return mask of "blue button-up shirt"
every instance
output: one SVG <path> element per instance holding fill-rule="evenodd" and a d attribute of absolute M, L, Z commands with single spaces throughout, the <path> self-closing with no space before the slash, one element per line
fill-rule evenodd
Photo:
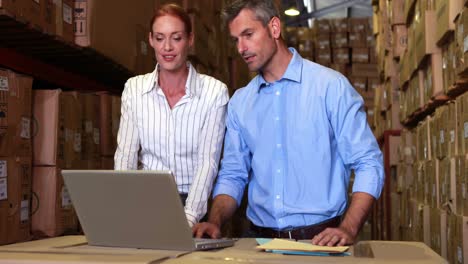
<path fill-rule="evenodd" d="M 344 76 L 337 72 L 302 58 L 292 47 L 293 56 L 283 77 L 273 83 L 267 83 L 259 74 L 247 86 L 237 91 L 229 103 L 228 110 L 227 129 L 222 163 L 213 195 L 226 194 L 241 202 L 245 185 L 249 182 L 247 216 L 257 226 L 282 229 L 311 225 L 344 213 L 347 206 L 347 192 L 351 170 L 355 171 L 353 192 L 366 192 L 378 199 L 383 186 L 384 178 L 381 152 L 368 125 L 361 96 L 357 93 Z"/>

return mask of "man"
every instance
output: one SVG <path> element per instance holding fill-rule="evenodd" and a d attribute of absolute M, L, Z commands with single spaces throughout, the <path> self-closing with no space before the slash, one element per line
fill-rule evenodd
<path fill-rule="evenodd" d="M 214 199 L 208 222 L 198 224 L 193 227 L 194 236 L 200 237 L 205 234 L 213 238 L 220 237 L 220 226 L 232 216 L 241 201 L 245 185 L 249 183 L 247 216 L 252 224 L 250 235 L 258 237 L 281 237 L 297 239 L 311 239 L 314 244 L 331 246 L 353 244 L 375 200 L 379 197 L 384 179 L 381 153 L 366 120 L 362 99 L 345 78 L 339 73 L 304 59 L 292 48 L 288 49 L 281 37 L 281 24 L 277 10 L 272 2 L 267 0 L 235 0 L 223 12 L 232 37 L 236 43 L 238 51 L 251 70 L 259 73 L 247 86 L 237 91 L 229 103 L 224 155 L 213 195 Z M 347 192 L 351 170 L 355 171 L 352 200 L 347 208 Z"/>

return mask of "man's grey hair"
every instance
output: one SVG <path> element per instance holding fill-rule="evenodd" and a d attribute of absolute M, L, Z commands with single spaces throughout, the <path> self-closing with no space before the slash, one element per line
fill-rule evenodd
<path fill-rule="evenodd" d="M 255 15 L 256 19 L 261 22 L 265 26 L 267 26 L 271 19 L 271 18 L 276 17 L 280 18 L 279 12 L 273 0 L 233 0 L 225 7 L 221 14 L 223 21 L 226 26 L 230 24 L 239 14 L 243 9 L 248 9 L 252 11 Z"/>

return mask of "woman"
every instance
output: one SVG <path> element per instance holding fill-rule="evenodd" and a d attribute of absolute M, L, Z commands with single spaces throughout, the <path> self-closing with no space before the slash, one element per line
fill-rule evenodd
<path fill-rule="evenodd" d="M 126 83 L 122 96 L 122 113 L 118 136 L 118 146 L 114 157 L 116 170 L 135 170 L 139 161 L 143 170 L 169 170 L 173 172 L 190 226 L 198 222 L 207 212 L 207 203 L 217 171 L 225 128 L 224 124 L 228 97 L 228 92 L 225 84 L 209 76 L 197 73 L 193 66 L 187 60 L 189 49 L 194 40 L 190 18 L 182 7 L 172 4 L 166 4 L 156 11 L 151 21 L 151 31 L 149 35 L 149 41 L 155 53 L 157 64 L 154 72 L 130 78 Z"/>

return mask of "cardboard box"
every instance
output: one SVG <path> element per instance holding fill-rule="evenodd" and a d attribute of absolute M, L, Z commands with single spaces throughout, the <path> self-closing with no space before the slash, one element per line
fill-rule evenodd
<path fill-rule="evenodd" d="M 442 62 L 442 53 L 433 53 L 427 61 L 421 64 L 421 67 L 423 75 L 423 79 L 422 86 L 423 84 L 422 95 L 422 105 L 427 105 L 431 99 L 438 98 L 444 94 L 443 76 L 442 67 L 443 63 Z"/>
<path fill-rule="evenodd" d="M 349 35 L 349 46 L 353 48 L 365 48 L 368 46 L 367 43 L 367 37 L 366 32 L 350 32 Z"/>
<path fill-rule="evenodd" d="M 329 21 L 331 28 L 331 32 L 336 33 L 347 33 L 348 31 L 348 19 L 346 18 L 339 18 L 335 19 L 330 19 Z"/>
<path fill-rule="evenodd" d="M 456 226 L 455 231 L 456 229 L 455 242 L 456 242 L 454 246 L 455 247 L 456 255 L 455 254 L 456 262 L 454 263 L 461 263 L 466 264 L 468 261 L 468 217 L 464 216 L 461 216 L 457 215 L 456 218 Z"/>
<path fill-rule="evenodd" d="M 458 140 L 459 144 L 458 149 L 460 154 L 468 154 L 468 93 L 465 93 L 456 99 L 457 103 L 458 113 L 457 118 L 458 116 Z"/>
<path fill-rule="evenodd" d="M 331 45 L 330 34 L 319 34 L 321 35 L 317 35 L 315 41 L 316 39 L 316 43 L 315 47 L 319 49 L 326 49 L 331 47 Z M 318 54 L 320 53 L 315 53 Z"/>
<path fill-rule="evenodd" d="M 352 66 L 352 75 L 358 77 L 363 77 L 378 78 L 379 76 L 377 69 L 376 64 L 370 64 L 354 63 Z"/>
<path fill-rule="evenodd" d="M 112 101 L 112 96 L 107 93 L 99 93 L 100 101 L 100 129 L 101 155 L 106 156 L 113 156 L 115 152 L 116 146 L 116 141 L 114 136 L 116 128 L 118 129 L 118 124 L 115 124 L 113 116 L 113 112 Z"/>
<path fill-rule="evenodd" d="M 58 166 L 65 169 L 78 169 L 82 167 L 81 161 L 82 135 L 81 117 L 82 111 L 77 92 L 63 92 L 60 90 L 34 90 L 34 116 L 37 126 L 37 133 L 33 140 L 34 149 L 33 164 L 39 166 Z"/>
<path fill-rule="evenodd" d="M 331 44 L 333 48 L 347 48 L 348 46 L 348 33 L 344 32 L 345 33 L 337 33 L 333 34 L 333 38 L 331 38 Z"/>
<path fill-rule="evenodd" d="M 72 43 L 74 43 L 74 17 L 73 13 L 74 5 L 74 0 L 54 0 L 55 6 L 55 11 L 56 35 L 61 37 L 62 40 Z M 81 30 L 77 28 L 77 32 Z M 80 25 L 83 26 L 83 24 Z"/>
<path fill-rule="evenodd" d="M 404 52 L 407 48 L 408 44 L 408 34 L 407 29 L 405 25 L 394 25 L 393 28 L 393 52 L 394 58 L 400 58 Z"/>
<path fill-rule="evenodd" d="M 81 122 L 82 122 L 82 143 L 81 160 L 88 164 L 87 168 L 92 169 L 88 166 L 97 167 L 92 163 L 98 161 L 101 155 L 100 152 L 100 117 L 95 113 L 99 113 L 100 108 L 99 103 L 99 96 L 93 94 L 87 93 L 89 94 L 80 94 L 79 98 L 83 111 Z"/>
<path fill-rule="evenodd" d="M 434 11 L 426 11 L 421 13 L 421 19 L 415 21 L 415 44 L 415 56 L 417 65 L 420 65 L 424 58 L 428 55 L 434 53 L 439 53 L 441 52 L 436 43 L 436 38 L 435 31 L 432 29 L 436 28 L 436 15 Z"/>
<path fill-rule="evenodd" d="M 31 139 L 32 135 L 31 128 L 31 112 L 32 105 L 31 101 L 32 83 L 32 78 L 25 75 L 17 74 L 11 71 L 0 69 L 0 152 L 0 156 L 13 156 L 30 157 L 32 153 L 32 146 Z"/>
<path fill-rule="evenodd" d="M 138 27 L 146 28 L 153 14 L 154 2 L 150 0 L 139 1 L 128 8 L 128 3 L 125 1 L 116 1 L 76 0 L 74 7 L 75 39 L 75 44 L 85 47 L 89 47 L 95 50 L 99 53 L 113 60 L 131 71 L 135 71 L 135 63 L 140 43 L 136 41 L 136 33 Z M 148 52 L 148 56 L 152 56 L 152 52 Z M 109 8 L 112 8 L 112 12 L 109 12 Z"/>
<path fill-rule="evenodd" d="M 5 231 L 0 233 L 0 244 L 5 244 L 26 241 L 31 239 L 30 232 L 30 219 L 31 209 L 30 205 L 31 193 L 31 157 L 14 158 L 10 157 L 6 158 L 0 158 L 0 213 L 0 229 Z"/>
<path fill-rule="evenodd" d="M 33 200 L 32 205 L 36 212 L 32 215 L 32 232 L 35 237 L 51 237 L 65 234 L 66 233 L 70 234 L 77 233 L 78 223 L 77 217 L 75 212 L 68 192 L 64 184 L 60 168 L 55 167 L 33 166 L 33 185 L 32 190 L 37 200 Z"/>
<path fill-rule="evenodd" d="M 314 22 L 314 29 L 316 33 L 320 35 L 321 34 L 326 34 L 330 33 L 331 29 L 331 27 L 328 19 L 316 19 Z"/>
<path fill-rule="evenodd" d="M 23 1 L 18 1 L 23 10 L 21 12 L 23 18 L 28 22 L 29 22 L 32 27 L 38 30 L 42 30 L 41 9 L 41 5 L 45 5 L 45 0 L 44 1 L 34 0 L 21 0 Z"/>
<path fill-rule="evenodd" d="M 333 62 L 337 64 L 349 64 L 350 62 L 350 49 L 348 48 L 334 48 L 332 53 L 333 55 Z"/>
<path fill-rule="evenodd" d="M 42 0 L 40 4 L 41 11 L 40 16 L 41 23 L 41 27 L 44 33 L 51 35 L 55 35 L 56 33 L 56 8 L 54 2 L 54 0 Z"/>
<path fill-rule="evenodd" d="M 431 208 L 431 222 L 430 220 L 431 225 L 430 229 L 431 231 L 431 247 L 436 253 L 441 254 L 442 252 L 441 245 L 442 244 L 441 237 L 442 239 L 441 231 L 442 233 L 441 226 L 441 217 L 442 211 L 436 208 Z"/>
<path fill-rule="evenodd" d="M 348 20 L 348 24 L 349 32 L 365 32 L 369 31 L 372 32 L 371 27 L 372 22 L 371 18 L 349 18 Z"/>
<path fill-rule="evenodd" d="M 441 159 L 448 157 L 448 152 L 449 132 L 448 127 L 446 123 L 449 119 L 449 110 L 447 104 L 436 109 L 436 115 L 438 111 L 440 119 L 439 118 L 438 128 L 439 132 L 438 137 L 439 135 L 438 141 L 440 149 L 438 150 L 441 150 L 437 153 L 439 154 L 438 158 Z"/>
<path fill-rule="evenodd" d="M 105 170 L 113 170 L 114 168 L 114 157 L 101 157 L 101 168 Z"/>
<path fill-rule="evenodd" d="M 317 48 L 317 46 L 315 50 L 316 58 L 316 62 L 319 64 L 326 66 L 331 64 L 332 62 L 332 56 L 330 48 Z"/>
<path fill-rule="evenodd" d="M 466 75 L 468 65 L 465 63 L 467 55 L 466 54 L 467 48 L 464 43 L 468 35 L 468 17 L 467 8 L 465 7 L 457 17 L 455 21 L 456 25 L 455 39 L 456 43 L 456 48 L 455 53 L 457 57 L 457 65 L 456 74 L 462 76 Z"/>
<path fill-rule="evenodd" d="M 0 2 L 0 9 L 7 12 L 7 13 L 12 15 L 13 16 L 20 16 L 21 12 L 20 4 L 18 0 L 3 0 L 1 1 Z"/>
<path fill-rule="evenodd" d="M 404 0 L 393 0 L 390 2 L 391 6 L 392 13 L 391 20 L 391 24 L 394 25 L 401 25 L 405 24 L 404 9 Z"/>
<path fill-rule="evenodd" d="M 439 164 L 439 194 L 440 198 L 439 203 L 439 208 L 443 208 L 449 203 L 450 195 L 450 163 L 450 159 L 446 158 L 442 160 L 441 160 Z"/>
<path fill-rule="evenodd" d="M 453 158 L 453 167 L 451 167 L 451 173 L 450 171 L 451 177 L 452 191 L 452 195 L 454 195 L 456 203 L 451 203 L 454 207 L 453 209 L 457 214 L 462 215 L 466 214 L 464 208 L 468 201 L 467 190 L 468 192 L 465 172 L 466 160 L 467 158 L 464 156 L 457 156 Z"/>
<path fill-rule="evenodd" d="M 332 69 L 341 73 L 345 76 L 348 76 L 350 71 L 350 65 L 346 64 L 340 64 L 334 63 L 329 66 Z"/>
<path fill-rule="evenodd" d="M 352 62 L 355 63 L 369 63 L 369 49 L 367 48 L 353 48 L 352 51 Z"/>
<path fill-rule="evenodd" d="M 435 8 L 437 21 L 436 36 L 437 45 L 441 46 L 449 38 L 450 34 L 452 34 L 455 29 L 455 25 L 454 21 L 456 17 L 461 11 L 463 8 L 463 0 L 452 0 L 448 1 L 444 0 L 435 0 Z"/>

